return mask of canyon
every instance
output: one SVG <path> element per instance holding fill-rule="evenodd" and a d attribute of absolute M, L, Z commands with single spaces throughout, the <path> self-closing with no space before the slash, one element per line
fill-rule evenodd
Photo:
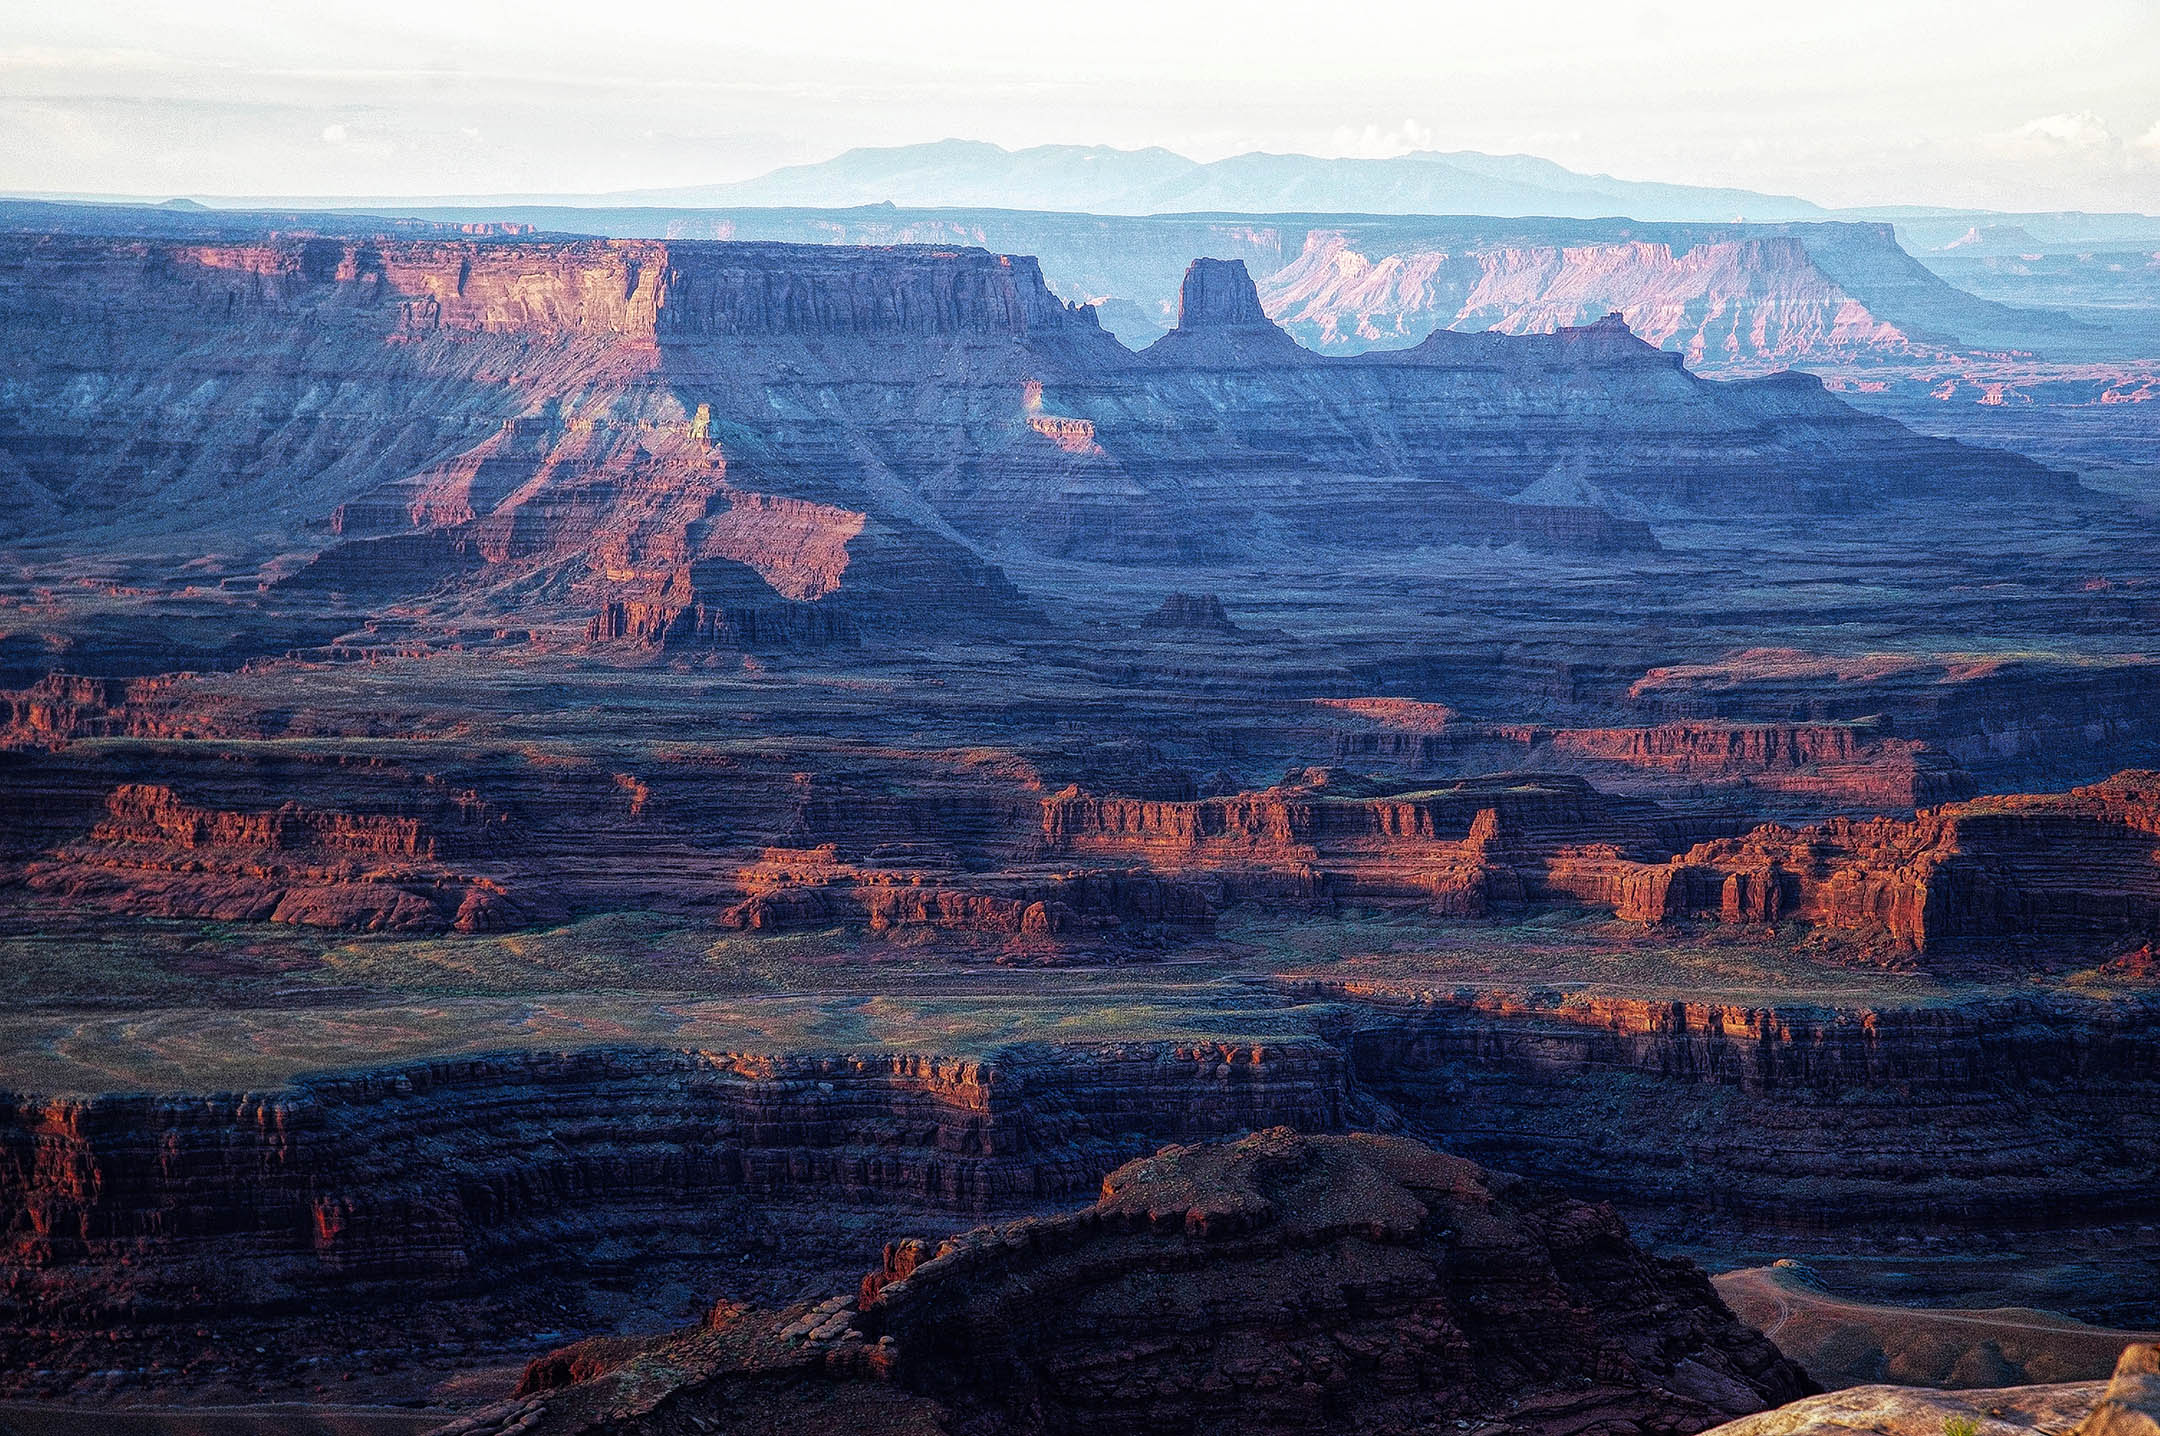
<path fill-rule="evenodd" d="M 850 1397 L 868 1409 L 859 1429 L 1290 1431 L 1324 1421 L 1367 1429 L 1434 1430 L 1439 1421 L 1483 1418 L 1517 1431 L 1572 1430 L 1589 1421 L 1630 1430 L 1694 1430 L 1810 1390 L 1804 1375 L 1716 1304 L 1697 1273 L 1635 1250 L 1609 1213 L 1545 1194 L 1399 1138 L 1307 1136 L 1276 1128 L 1228 1145 L 1172 1147 L 1109 1174 L 1092 1208 L 966 1233 L 939 1244 L 894 1242 L 852 1303 L 844 1296 L 796 1317 L 722 1308 L 705 1329 L 644 1353 L 603 1343 L 558 1353 L 528 1369 L 525 1401 L 466 1419 L 461 1431 L 664 1430 L 706 1414 L 741 1430 L 750 1401 L 783 1430 L 835 1414 Z M 657 1401 L 651 1366 L 670 1374 Z"/>
<path fill-rule="evenodd" d="M 772 196 L 751 207 L 715 197 L 694 207 L 623 198 L 578 204 L 414 204 L 359 216 L 290 216 L 294 224 L 442 223 L 669 239 L 729 239 L 853 245 L 969 245 L 1034 254 L 1061 298 L 1095 305 L 1106 328 L 1138 347 L 1176 326 L 1181 273 L 1193 255 L 1240 259 L 1256 278 L 1268 313 L 1308 346 L 1331 353 L 1410 346 L 1436 329 L 1538 333 L 1619 312 L 1635 332 L 1707 373 L 1758 374 L 1789 366 L 1816 373 L 1847 399 L 1931 433 L 2029 452 L 2064 466 L 2145 474 L 2158 463 L 2151 421 L 2135 405 L 2154 396 L 2160 325 L 2151 279 L 2160 226 L 2141 216 L 1932 214 L 1913 210 L 1838 215 L 1738 202 L 1711 214 L 1608 209 L 1634 218 L 1593 218 L 1565 207 L 1534 211 L 1552 218 L 1497 218 L 1510 210 L 1414 215 L 1351 210 L 1093 214 L 970 205 L 959 199 L 896 206 L 893 193 L 847 208 L 804 208 Z M 154 224 L 203 227 L 244 221 L 146 212 Z M 1741 211 L 1757 222 L 1706 222 Z"/>
<path fill-rule="evenodd" d="M 1732 1317 L 1702 1275 L 1804 1260 L 1840 1301 L 2052 1309 L 2112 1331 L 2153 1330 L 2160 1133 L 2160 673 L 2144 637 L 2160 610 L 2149 498 L 2095 454 L 2138 403 L 2057 406 L 2053 438 L 1922 432 L 1857 386 L 1892 368 L 2119 363 L 2115 338 L 1954 289 L 1875 224 L 1224 218 L 715 211 L 681 224 L 652 215 L 255 215 L 9 202 L 0 208 L 0 1328 L 0 1398 L 74 1411 L 413 1405 L 364 1430 L 696 1430 L 724 1404 L 867 1429 L 1102 1429 L 1151 1399 L 1182 1429 L 1289 1429 L 1319 1410 L 1393 1427 L 1694 1432 L 1821 1384 Z M 1283 1356 L 1271 1302 L 1307 1324 Z"/>

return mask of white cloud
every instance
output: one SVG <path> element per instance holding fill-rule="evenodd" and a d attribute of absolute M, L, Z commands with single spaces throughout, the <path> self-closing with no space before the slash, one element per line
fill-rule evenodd
<path fill-rule="evenodd" d="M 1370 123 L 1360 128 L 1342 126 L 1333 130 L 1329 152 L 1336 155 L 1361 158 L 1388 158 L 1431 148 L 1436 140 L 1433 128 L 1407 117 L 1396 126 L 1386 128 Z"/>
<path fill-rule="evenodd" d="M 2070 148 L 2086 149 L 2104 147 L 2111 142 L 2112 136 L 2106 123 L 2091 111 L 2058 113 L 2034 119 L 2014 130 L 2012 137 L 2023 140 L 2040 140 Z"/>
<path fill-rule="evenodd" d="M 2160 121 L 2156 121 L 2154 125 L 2141 136 L 2135 143 L 2140 148 L 2160 152 Z"/>
<path fill-rule="evenodd" d="M 342 124 L 332 124 L 324 128 L 321 132 L 321 138 L 324 143 L 334 145 L 343 145 L 349 140 L 349 133 L 347 127 Z"/>

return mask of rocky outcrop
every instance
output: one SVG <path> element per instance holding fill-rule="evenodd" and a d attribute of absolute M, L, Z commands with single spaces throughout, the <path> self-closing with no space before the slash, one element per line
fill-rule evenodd
<path fill-rule="evenodd" d="M 1194 259 L 1182 283 L 1177 327 L 1145 351 L 1146 359 L 1179 365 L 1229 368 L 1293 366 L 1309 363 L 1315 357 L 1270 320 L 1242 260 Z"/>
<path fill-rule="evenodd" d="M 1658 515 L 1726 510 L 1742 492 L 1787 514 L 1862 508 L 1943 493 L 1948 481 L 2022 501 L 2065 492 L 2062 477 L 1990 453 L 1943 444 L 1860 415 L 1801 374 L 1706 385 L 1609 315 L 1593 323 L 1522 337 L 1436 331 L 1412 348 L 1323 361 L 1253 326 L 1180 328 L 1143 353 L 1144 397 L 1129 376 L 1072 374 L 1044 388 L 1061 411 L 1092 421 L 1104 481 L 1145 454 L 1152 468 L 1173 460 L 1214 489 L 1237 472 L 1236 490 L 1248 499 L 1259 477 L 1319 465 L 1379 476 L 1455 474 L 1462 487 L 1426 479 L 1372 536 L 1387 542 L 1462 543 L 1465 521 L 1486 525 L 1475 501 Z M 1327 498 L 1326 519 L 1341 537 L 1368 530 L 1338 490 Z M 1827 454 L 1868 451 L 1865 467 L 1832 470 Z M 1429 530 L 1418 520 L 1438 502 L 1464 507 Z M 1201 283 L 1216 292 L 1243 275 L 1218 267 Z M 1306 521 L 1324 533 L 1318 494 Z M 1243 309 L 1215 297 L 1207 313 Z M 1250 373 L 1246 383 L 1225 386 L 1222 375 Z M 1553 385 L 1563 372 L 1588 389 Z"/>
<path fill-rule="evenodd" d="M 1322 1423 L 1377 1429 L 1428 1429 L 1440 1419 L 1487 1418 L 1534 1430 L 1548 1407 L 1538 1398 L 1565 1390 L 1566 1417 L 1681 1430 L 1806 1392 L 1806 1379 L 1754 1333 L 1731 1319 L 1693 1268 L 1643 1256 L 1610 1213 L 1567 1201 L 1395 1137 L 1314 1138 L 1276 1130 L 1225 1147 L 1171 1148 L 1110 1175 L 1092 1211 L 958 1237 L 927 1254 L 898 1248 L 863 1306 L 865 1334 L 894 1337 L 897 1380 L 954 1404 L 1057 1430 L 1284 1430 Z"/>
<path fill-rule="evenodd" d="M 159 730 L 166 725 L 146 723 L 137 710 L 149 692 L 172 687 L 171 680 L 125 680 L 52 672 L 23 690 L 0 691 L 0 746 L 15 748 L 42 747 L 59 748 L 78 738 L 112 736 L 168 736 Z"/>
<path fill-rule="evenodd" d="M 1531 771 L 1580 773 L 1604 791 L 1668 799 L 1724 798 L 1790 810 L 1901 811 L 1972 797 L 1976 783 L 1952 757 L 1922 740 L 1896 737 L 1883 719 L 1812 723 L 1748 723 L 1725 720 L 1679 720 L 1637 728 L 1564 728 L 1538 724 L 1465 721 L 1444 706 L 1391 700 L 1330 700 L 1318 706 L 1355 719 L 1334 732 L 1333 757 L 1344 765 L 1400 767 L 1415 772 Z"/>
<path fill-rule="evenodd" d="M 2098 1405 L 2077 1429 L 2077 1436 L 2152 1436 L 2160 1431 L 2160 1346 L 2145 1344 L 2126 1348 Z"/>
<path fill-rule="evenodd" d="M 823 755 L 684 747 L 618 766 L 620 756 L 404 737 L 360 746 L 120 741 L 0 754 L 0 891 L 37 892 L 48 910 L 95 899 L 100 910 L 423 931 L 458 921 L 527 927 L 581 912 L 639 909 L 724 916 L 750 927 L 859 924 L 885 932 L 920 926 L 1067 947 L 1125 934 L 1146 944 L 1164 932 L 1204 929 L 1217 905 L 1210 895 L 1141 876 L 1040 859 L 1041 779 L 1024 764 L 988 756 L 852 746 Z M 360 696 L 354 726 L 362 736 L 398 717 Z M 383 850 L 364 850 L 345 829 L 383 832 Z M 328 724 L 339 715 L 283 712 L 284 721 Z M 144 806 L 170 811 L 171 823 L 133 820 Z M 460 894 L 482 893 L 469 913 Z"/>
<path fill-rule="evenodd" d="M 1051 853 L 1126 861 L 1155 874 L 1220 882 L 1225 901 L 1425 901 L 1444 913 L 1480 913 L 1494 900 L 1553 896 L 1611 908 L 1622 919 L 1648 923 L 1699 916 L 1734 924 L 1804 923 L 1864 945 L 1919 951 L 2053 934 L 2135 941 L 2160 933 L 2160 778 L 2136 771 L 2061 795 L 2000 796 L 1924 809 L 1911 819 L 1836 819 L 1797 829 L 1774 824 L 1690 844 L 1687 832 L 1731 819 L 1695 819 L 1595 790 L 1581 779 L 1548 774 L 1465 780 L 1407 792 L 1317 769 L 1300 780 L 1264 791 L 1178 802 L 1093 797 L 1071 790 L 1043 801 L 1043 841 Z M 1704 751 L 1729 757 L 1770 735 L 1714 731 L 1676 734 L 1671 744 L 1630 735 L 1595 734 L 1575 751 L 1685 764 Z M 1850 735 L 1832 735 L 1822 745 L 1836 753 Z"/>
<path fill-rule="evenodd" d="M 1142 628 L 1182 631 L 1229 633 L 1237 631 L 1237 626 L 1229 619 L 1219 595 L 1174 593 L 1165 598 L 1160 606 L 1141 620 Z"/>
<path fill-rule="evenodd" d="M 0 766 L 0 808 L 9 815 L 0 882 L 117 911 L 394 930 L 490 930 L 633 902 L 675 912 L 715 905 L 728 925 L 754 930 L 843 925 L 890 933 L 918 929 L 1091 947 L 1199 934 L 1233 904 L 1389 904 L 1466 917 L 1524 901 L 1577 901 L 1643 924 L 1702 917 L 1742 925 L 1805 923 L 1862 951 L 1947 952 L 2049 934 L 2135 946 L 2160 934 L 2150 776 L 2133 772 L 2065 794 L 1992 797 L 1922 809 L 1917 816 L 1754 826 L 1702 795 L 1886 796 L 1870 779 L 1943 773 L 1918 751 L 1830 726 L 1811 733 L 1708 726 L 1677 731 L 1507 729 L 1390 709 L 1379 735 L 1422 748 L 1462 743 L 1447 761 L 1508 749 L 1571 760 L 1621 791 L 1602 791 L 1577 774 L 1532 771 L 1418 782 L 1307 768 L 1270 788 L 1202 797 L 1185 769 L 1134 770 L 1117 796 L 1069 787 L 1045 798 L 1040 772 L 944 754 L 862 748 L 803 763 L 784 754 L 677 755 L 642 773 L 512 752 L 376 745 L 362 757 L 275 747 L 229 752 L 212 744 L 121 742 L 12 754 Z"/>
<path fill-rule="evenodd" d="M 1944 1392 L 1895 1386 L 1865 1386 L 1810 1398 L 1718 1428 L 1722 1436 L 1843 1436 L 1847 1433 L 1869 1433 L 1873 1436 L 1931 1436 L 1940 1431 L 1969 1430 L 1981 1436 L 2147 1436 L 2160 1429 L 2160 1347 L 2140 1343 L 2125 1348 L 2110 1380 L 2019 1386 L 2007 1389 Z"/>
<path fill-rule="evenodd" d="M 1151 936 L 1209 931 L 1225 899 L 1213 886 L 1121 870 L 1007 873 L 988 878 L 959 872 L 864 866 L 842 862 L 830 846 L 810 850 L 773 850 L 737 876 L 748 895 L 721 912 L 722 926 L 758 931 L 858 922 L 873 933 L 931 930 L 994 938 L 1057 940 L 1060 947 L 1094 937 L 1145 947 Z"/>
<path fill-rule="evenodd" d="M 1585 863 L 1554 879 L 1555 885 L 1593 901 L 1612 902 L 1621 917 L 1650 922 L 1694 914 L 1745 923 L 1797 919 L 1819 927 L 1918 951 L 1970 941 L 2056 934 L 2149 938 L 2160 924 L 2160 775 L 2133 771 L 2061 795 L 2006 795 L 1924 810 L 1913 819 L 1837 820 L 1798 829 L 1769 825 L 1737 838 L 1700 843 L 1660 866 Z"/>
<path fill-rule="evenodd" d="M 1241 260 L 1195 259 L 1187 271 L 1180 297 L 1178 328 L 1191 332 L 1205 329 L 1274 328 L 1273 321 L 1262 307 L 1250 276 Z"/>
<path fill-rule="evenodd" d="M 1649 718 L 1821 723 L 1884 717 L 1897 734 L 1926 741 L 1990 785 L 2034 786 L 2047 780 L 2077 781 L 2102 773 L 2160 751 L 2160 730 L 2154 727 L 2155 700 L 2160 698 L 2160 665 L 2144 654 L 2103 658 L 1942 654 L 1924 657 L 1892 653 L 1833 654 L 1766 648 L 1742 650 L 1711 662 L 1654 668 L 1628 686 L 1623 702 Z"/>
<path fill-rule="evenodd" d="M 1027 1432 L 1283 1432 L 1301 1430 L 1437 1431 L 1466 1420 L 1511 1433 L 1691 1431 L 1807 1393 L 1807 1379 L 1758 1334 L 1734 1320 L 1692 1265 L 1647 1257 L 1613 1216 L 1395 1137 L 1309 1137 L 1278 1128 L 1225 1146 L 1170 1147 L 1109 1175 L 1093 1208 L 964 1233 L 941 1244 L 893 1243 L 854 1307 L 841 1298 L 791 1317 L 778 1336 L 822 1357 L 814 1370 L 828 1382 L 876 1383 L 932 1404 L 945 1429 Z M 725 1311 L 708 1334 L 685 1336 L 515 1412 L 533 1432 L 658 1431 L 710 1415 L 740 1430 L 744 1313 Z M 831 1410 L 833 1393 L 796 1390 L 797 1412 Z M 651 1396 L 664 1372 L 676 1377 L 662 1404 Z M 783 1415 L 763 1429 L 803 1429 Z M 643 1409 L 624 1421 L 626 1397 Z"/>
<path fill-rule="evenodd" d="M 1128 861 L 1163 876 L 1202 877 L 1220 885 L 1226 902 L 1416 902 L 1453 915 L 1483 914 L 1494 901 L 1520 900 L 1545 889 L 1544 870 L 1578 847 L 1592 844 L 1635 853 L 1656 852 L 1687 826 L 1647 804 L 1608 798 L 1577 778 L 1548 775 L 1463 780 L 1405 792 L 1324 769 L 1314 769 L 1277 788 L 1184 802 L 1095 797 L 1071 790 L 1042 801 L 1043 841 L 1052 853 Z"/>
<path fill-rule="evenodd" d="M 266 704 L 249 701 L 185 671 L 130 679 L 51 671 L 22 689 L 0 689 L 0 751 L 58 751 L 82 739 L 222 739 L 259 740 L 308 737 L 382 737 L 440 730 L 447 725 L 442 715 L 417 706 L 372 706 L 357 713 L 332 711 L 291 703 Z"/>
<path fill-rule="evenodd" d="M 449 795 L 414 813 L 358 813 L 312 809 L 291 801 L 268 811 L 220 810 L 187 803 L 162 784 L 123 784 L 107 795 L 104 818 L 81 840 L 26 864 L 20 879 L 31 891 L 62 900 L 154 915 L 287 923 L 378 931 L 490 931 L 560 916 L 559 904 L 513 897 L 493 878 L 457 870 L 457 857 L 485 858 L 511 841 L 509 819 L 469 793 Z"/>
<path fill-rule="evenodd" d="M 2086 1382 L 1955 1391 L 1900 1386 L 1866 1385 L 1812 1397 L 1714 1429 L 1724 1436 L 1901 1436 L 1936 1436 L 1968 1428 L 1979 1436 L 2062 1436 L 2077 1429 L 2105 1387 L 2103 1382 Z"/>

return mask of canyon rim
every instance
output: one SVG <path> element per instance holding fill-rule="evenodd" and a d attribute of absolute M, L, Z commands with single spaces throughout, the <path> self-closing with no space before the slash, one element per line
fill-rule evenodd
<path fill-rule="evenodd" d="M 818 3 L 784 16 L 653 14 L 672 36 L 627 80 L 587 14 L 517 28 L 478 3 L 354 24 L 307 7 L 249 28 L 207 3 L 123 20 L 24 13 L 25 50 L 0 55 L 0 182 L 0 1436 L 817 1433 L 1468 1433 L 1472 1436 L 2133 1436 L 2160 1412 L 2160 144 L 2160 20 L 2076 15 L 1950 40 L 1903 14 L 1809 14 L 1791 33 L 1571 5 L 1553 26 L 1488 15 L 1452 44 L 1406 9 L 1355 83 L 1286 69 L 1313 16 L 1050 15 L 1092 37 L 1054 73 L 1035 27 Z M 1752 102 L 1713 122 L 1702 94 L 1608 83 L 1652 45 L 1752 75 Z M 1361 105 L 1446 87 L 1459 117 L 1376 130 Z M 942 103 L 1003 141 L 939 139 Z"/>

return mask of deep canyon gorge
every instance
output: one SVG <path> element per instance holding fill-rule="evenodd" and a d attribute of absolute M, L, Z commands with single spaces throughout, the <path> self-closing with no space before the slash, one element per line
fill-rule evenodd
<path fill-rule="evenodd" d="M 152 1406 L 351 1409 L 351 1431 L 1363 1429 L 1679 1436 L 1859 1380 L 2099 1381 L 2160 1309 L 2160 587 L 2148 319 L 2096 274 L 2044 311 L 2031 272 L 1955 287 L 2010 239 L 1912 256 L 1884 224 L 755 210 L 282 215 L 7 202 L 0 217 L 0 1425 Z M 1879 1312 L 2031 1310 L 2103 1338 L 2028 1353 L 1999 1314 L 1916 1341 Z M 1836 1301 L 1844 1324 L 1802 1351 L 1770 1328 Z"/>

